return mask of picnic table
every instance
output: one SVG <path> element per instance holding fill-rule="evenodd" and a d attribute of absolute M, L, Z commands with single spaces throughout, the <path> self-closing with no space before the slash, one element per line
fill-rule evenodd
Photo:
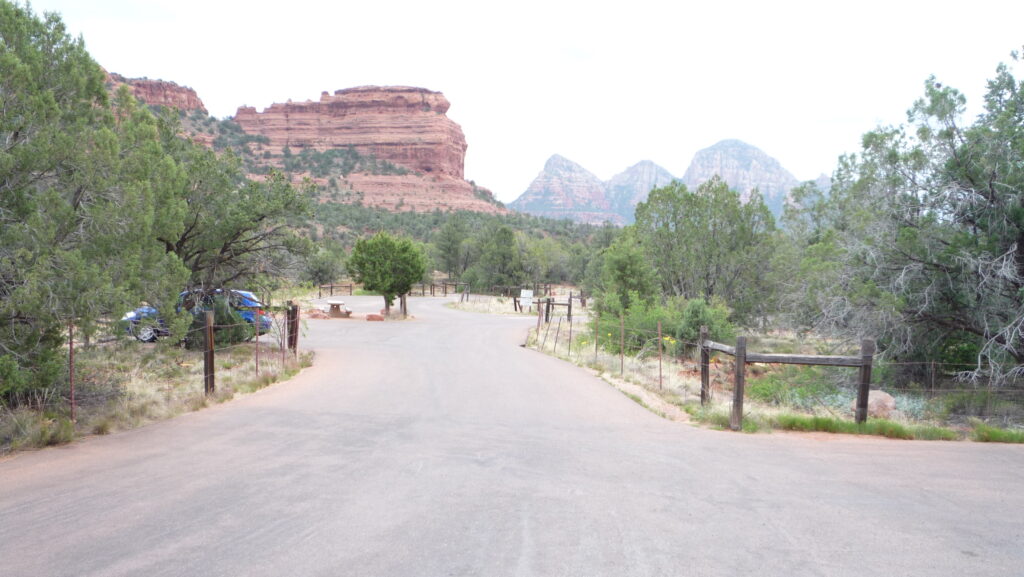
<path fill-rule="evenodd" d="M 330 308 L 328 313 L 331 318 L 349 318 L 353 311 L 344 306 L 345 305 L 344 301 L 335 299 L 330 299 L 326 301 Z"/>

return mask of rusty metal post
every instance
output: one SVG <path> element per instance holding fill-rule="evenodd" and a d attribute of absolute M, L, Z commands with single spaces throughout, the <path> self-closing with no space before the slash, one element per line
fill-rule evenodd
<path fill-rule="evenodd" d="M 555 339 L 553 345 L 553 349 L 552 354 L 556 356 L 557 354 L 557 346 L 560 334 L 561 323 L 563 318 L 559 316 L 556 331 Z"/>
<path fill-rule="evenodd" d="M 624 377 L 624 315 L 620 312 L 620 377 Z"/>
<path fill-rule="evenodd" d="M 701 385 L 701 391 L 700 395 L 701 401 L 701 406 L 706 406 L 710 399 L 710 377 L 709 372 L 710 350 L 707 345 L 708 335 L 708 326 L 701 326 L 699 339 L 700 355 Z"/>
<path fill-rule="evenodd" d="M 71 421 L 76 422 L 76 409 L 75 386 L 75 370 L 74 347 L 74 325 L 69 323 L 69 372 L 70 394 L 70 401 Z"/>
<path fill-rule="evenodd" d="M 659 390 L 663 389 L 663 346 L 662 325 L 660 319 L 657 324 L 658 336 L 658 349 L 659 357 L 658 355 L 659 363 Z"/>
<path fill-rule="evenodd" d="M 256 322 L 254 323 L 255 331 L 255 373 L 258 378 L 260 372 L 260 343 L 259 339 L 262 322 L 262 309 L 256 310 Z"/>

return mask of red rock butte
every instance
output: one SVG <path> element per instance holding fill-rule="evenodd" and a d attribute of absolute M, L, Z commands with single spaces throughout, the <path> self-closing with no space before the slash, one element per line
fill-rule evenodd
<path fill-rule="evenodd" d="M 373 157 L 426 174 L 441 174 L 462 180 L 467 143 L 460 126 L 445 115 L 451 104 L 441 93 L 414 87 L 367 87 L 337 90 L 333 95 L 323 92 L 319 101 L 276 103 L 260 112 L 252 107 L 239 107 L 234 119 L 246 133 L 264 136 L 270 141 L 266 148 L 279 155 L 286 146 L 294 153 L 306 148 L 322 151 L 337 148 L 353 147 L 359 154 Z"/>
<path fill-rule="evenodd" d="M 402 175 L 349 174 L 342 182 L 361 194 L 362 204 L 393 210 L 423 211 L 442 210 L 464 210 L 493 213 L 506 213 L 507 209 L 486 199 L 492 193 L 464 180 L 464 162 L 467 144 L 461 127 L 445 115 L 451 105 L 442 93 L 414 87 L 386 87 L 365 86 L 322 93 L 319 101 L 276 103 L 258 113 L 254 107 L 240 106 L 233 120 L 248 134 L 265 138 L 262 148 L 275 155 L 282 155 L 286 147 L 294 155 L 305 149 L 324 151 L 351 147 L 362 156 L 371 156 L 411 170 L 414 174 Z"/>

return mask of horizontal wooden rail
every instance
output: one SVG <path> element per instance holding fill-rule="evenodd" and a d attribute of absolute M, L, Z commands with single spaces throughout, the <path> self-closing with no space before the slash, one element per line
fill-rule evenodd
<path fill-rule="evenodd" d="M 855 419 L 857 423 L 865 423 L 867 416 L 867 404 L 875 346 L 874 340 L 866 339 L 862 341 L 860 356 L 801 355 L 787 354 L 755 353 L 746 352 L 746 337 L 738 337 L 736 347 L 718 343 L 707 338 L 708 332 L 707 327 L 701 327 L 699 342 L 701 353 L 701 399 L 702 405 L 707 403 L 710 395 L 710 374 L 709 361 L 710 351 L 717 351 L 736 357 L 737 363 L 734 386 L 734 395 L 733 410 L 730 420 L 730 427 L 734 430 L 739 430 L 742 425 L 743 392 L 745 384 L 745 364 L 750 363 L 785 364 L 859 368 L 859 384 L 856 404 Z"/>
<path fill-rule="evenodd" d="M 863 362 L 862 357 L 850 356 L 805 355 L 762 353 L 748 353 L 746 355 L 746 363 L 786 364 L 820 366 L 833 366 L 857 368 L 862 366 Z M 735 347 L 726 345 L 712 341 L 704 341 L 704 346 L 712 350 L 735 356 Z"/>

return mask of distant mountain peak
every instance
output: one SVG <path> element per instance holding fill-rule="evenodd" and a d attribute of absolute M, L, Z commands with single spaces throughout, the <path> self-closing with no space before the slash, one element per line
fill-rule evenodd
<path fill-rule="evenodd" d="M 789 191 L 800 182 L 774 158 L 770 156 L 757 147 L 736 139 L 726 139 L 697 152 L 682 179 L 688 187 L 696 187 L 718 174 L 731 188 L 740 192 L 743 199 L 747 199 L 751 191 L 756 188 L 773 212 L 780 214 Z"/>
<path fill-rule="evenodd" d="M 651 160 L 642 160 L 604 182 L 578 164 L 558 154 L 552 155 L 539 175 L 522 195 L 509 206 L 514 210 L 555 218 L 563 218 L 592 223 L 608 221 L 618 224 L 633 223 L 636 204 L 645 201 L 650 190 L 668 185 L 674 180 L 680 180 L 691 190 L 717 175 L 746 199 L 752 189 L 757 189 L 770 209 L 780 215 L 789 190 L 798 184 L 798 180 L 776 160 L 756 147 L 737 139 L 725 139 L 696 153 L 682 179 L 678 179 Z"/>

